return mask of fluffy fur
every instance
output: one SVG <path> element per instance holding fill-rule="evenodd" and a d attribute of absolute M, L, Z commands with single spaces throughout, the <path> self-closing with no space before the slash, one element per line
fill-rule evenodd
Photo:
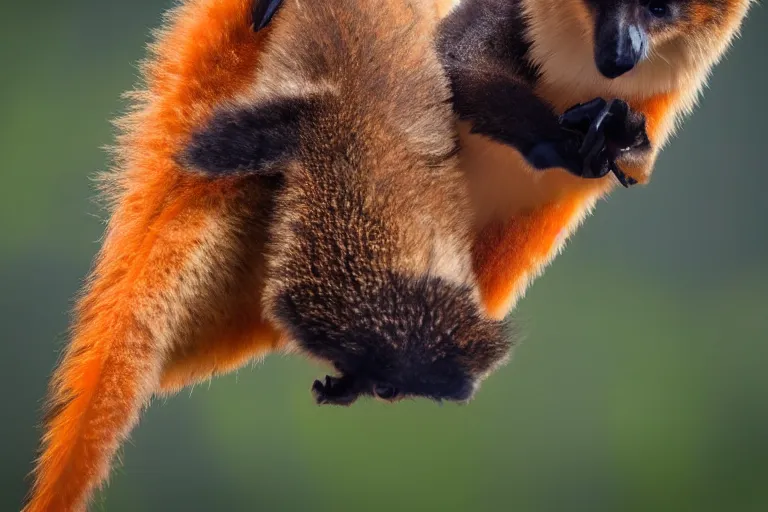
<path fill-rule="evenodd" d="M 261 315 L 266 272 L 264 257 L 280 177 L 239 172 L 214 180 L 189 168 L 184 156 L 200 127 L 209 126 L 226 106 L 239 106 L 262 90 L 305 95 L 330 91 L 327 81 L 256 80 L 264 67 L 263 50 L 284 17 L 279 11 L 266 29 L 255 32 L 252 0 L 186 0 L 168 15 L 143 69 L 145 84 L 131 95 L 135 108 L 118 123 L 121 131 L 116 150 L 116 166 L 103 185 L 114 206 L 104 243 L 76 308 L 70 342 L 52 379 L 42 447 L 26 512 L 83 510 L 92 491 L 107 478 L 111 459 L 153 394 L 169 392 L 234 369 L 287 343 Z M 689 25 L 660 36 L 665 41 L 636 72 L 611 81 L 601 77 L 594 66 L 589 7 L 581 0 L 522 0 L 528 55 L 539 76 L 535 92 L 559 111 L 596 96 L 622 97 L 645 116 L 647 130 L 656 152 L 662 146 L 683 114 L 692 108 L 706 77 L 735 34 L 749 4 L 747 0 L 689 2 Z M 485 303 L 498 318 L 506 314 L 528 284 L 555 254 L 590 209 L 613 185 L 611 180 L 586 181 L 559 171 L 534 173 L 515 150 L 471 134 L 469 124 L 460 125 L 462 141 L 461 166 L 472 179 L 481 232 L 472 251 Z M 414 281 L 393 278 L 387 287 L 438 303 L 456 301 L 469 309 L 467 293 L 437 293 L 433 279 L 440 280 L 440 290 L 460 290 L 472 280 L 459 258 L 441 256 L 465 254 L 466 239 L 440 235 L 430 241 L 435 251 L 422 252 L 409 266 L 431 277 Z M 326 315 L 313 304 L 291 304 L 289 288 L 272 287 L 270 306 L 275 321 L 290 323 L 295 306 Z M 623 164 L 639 180 L 648 179 L 655 154 L 640 162 Z M 332 391 L 336 399 L 348 395 L 347 381 L 322 384 L 320 392 Z M 451 0 L 430 1 L 436 21 L 458 2 Z M 429 145 L 422 128 L 413 128 L 409 145 Z M 435 381 L 407 384 L 428 395 Z M 386 112 L 398 127 L 408 112 Z M 272 2 L 261 2 L 255 6 L 266 14 Z M 433 304 L 407 302 L 417 310 Z M 288 4 L 307 8 L 311 4 L 294 0 Z M 275 228 L 290 236 L 289 225 Z M 455 396 L 464 396 L 467 390 L 457 387 Z M 439 331 L 454 328 L 441 322 Z"/>
<path fill-rule="evenodd" d="M 710 72 L 734 38 L 749 7 L 751 0 L 677 0 L 668 2 L 673 16 L 668 23 L 649 22 L 645 58 L 631 71 L 613 80 L 604 77 L 597 69 L 595 29 L 598 15 L 638 4 L 633 0 L 463 0 L 442 27 L 443 52 L 477 46 L 482 50 L 472 52 L 472 61 L 482 67 L 489 61 L 493 72 L 501 82 L 530 91 L 529 99 L 519 100 L 528 113 L 538 101 L 547 107 L 528 116 L 546 117 L 547 109 L 556 114 L 597 97 L 626 100 L 634 111 L 643 115 L 651 149 L 619 160 L 622 169 L 637 182 L 648 182 L 656 157 L 686 113 L 693 108 Z M 460 122 L 462 169 L 470 175 L 479 223 L 477 240 L 473 252 L 484 301 L 494 317 L 503 318 L 557 253 L 600 198 L 606 195 L 616 184 L 612 177 L 588 181 L 560 170 L 535 172 L 516 148 L 495 142 L 476 132 L 472 121 Z M 520 123 L 520 111 L 514 110 L 508 117 L 509 123 Z M 541 126 L 523 119 L 529 127 Z"/>
<path fill-rule="evenodd" d="M 26 512 L 83 510 L 94 487 L 107 478 L 111 458 L 136 422 L 142 408 L 154 393 L 173 390 L 217 373 L 228 371 L 280 344 L 275 331 L 261 320 L 260 291 L 263 287 L 263 251 L 272 185 L 269 179 L 255 178 L 223 180 L 215 183 L 183 171 L 174 157 L 196 127 L 210 118 L 216 106 L 248 90 L 257 69 L 263 43 L 270 33 L 253 31 L 250 0 L 190 0 L 169 13 L 152 49 L 152 58 L 143 65 L 145 87 L 130 94 L 135 108 L 118 123 L 121 133 L 115 152 L 117 166 L 102 184 L 113 206 L 105 240 L 76 308 L 71 339 L 51 382 L 43 443 Z"/>
<path fill-rule="evenodd" d="M 285 22 L 277 24 L 252 95 L 240 98 L 240 104 L 228 106 L 193 137 L 183 159 L 216 179 L 227 174 L 282 174 L 285 184 L 279 192 L 271 229 L 265 297 L 266 315 L 295 341 L 298 350 L 330 363 L 340 374 L 314 386 L 319 403 L 348 404 L 365 394 L 391 399 L 409 396 L 426 396 L 434 399 L 469 400 L 483 378 L 504 359 L 508 348 L 499 324 L 485 320 L 479 301 L 470 258 L 472 216 L 464 177 L 457 166 L 454 125 L 447 82 L 434 49 L 435 16 L 425 3 L 396 1 L 375 5 L 355 0 L 336 0 L 304 9 L 287 2 L 283 8 Z M 284 83 L 297 84 L 296 92 L 283 88 Z"/>
<path fill-rule="evenodd" d="M 225 106 L 238 105 L 263 89 L 304 94 L 326 89 L 324 83 L 258 80 L 264 66 L 263 51 L 276 27 L 289 20 L 278 11 L 269 26 L 256 32 L 254 15 L 273 16 L 269 6 L 249 0 L 186 0 L 168 14 L 142 69 L 144 84 L 129 95 L 135 106 L 118 124 L 120 134 L 115 151 L 115 168 L 102 182 L 112 209 L 105 240 L 77 304 L 69 343 L 51 381 L 41 449 L 25 512 L 83 511 L 94 489 L 107 479 L 111 460 L 154 394 L 170 392 L 236 368 L 271 351 L 285 347 L 287 342 L 263 317 L 262 299 L 265 280 L 264 252 L 274 199 L 281 180 L 277 177 L 236 174 L 215 180 L 189 170 L 182 156 L 201 126 L 208 126 Z M 435 275 L 458 276 L 451 260 L 436 258 L 430 261 Z M 448 6 L 446 1 L 425 2 L 424 9 L 433 8 L 435 17 Z M 457 242 L 445 237 L 439 243 L 465 251 L 466 241 Z M 394 125 L 408 117 L 407 112 L 392 112 Z M 423 138 L 424 131 L 416 128 L 410 135 Z M 290 1 L 293 9 L 309 4 Z"/>

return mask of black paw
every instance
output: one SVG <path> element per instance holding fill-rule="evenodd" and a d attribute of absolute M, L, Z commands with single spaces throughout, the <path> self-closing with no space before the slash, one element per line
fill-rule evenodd
<path fill-rule="evenodd" d="M 632 111 L 625 101 L 619 100 L 606 101 L 600 97 L 587 103 L 577 105 L 564 113 L 560 119 L 562 138 L 557 141 L 547 141 L 536 144 L 526 156 L 530 163 L 538 169 L 557 167 L 565 168 L 574 175 L 589 179 L 603 177 L 609 173 L 613 172 L 623 186 L 628 187 L 637 183 L 634 179 L 624 174 L 615 161 L 630 152 L 647 150 L 650 145 L 645 129 L 645 120 L 642 114 Z"/>
<path fill-rule="evenodd" d="M 350 405 L 358 398 L 359 394 L 355 388 L 354 383 L 354 379 L 344 376 L 340 378 L 328 376 L 326 376 L 324 382 L 317 380 L 313 383 L 312 390 L 313 395 L 317 404 L 322 405 L 326 404 L 335 405 Z"/>
<path fill-rule="evenodd" d="M 577 175 L 586 178 L 600 178 L 611 172 L 611 163 L 613 159 L 606 140 L 606 129 L 607 119 L 611 115 L 612 103 L 597 99 L 586 104 L 578 105 L 565 113 L 560 119 L 560 123 L 564 130 L 568 131 L 582 142 L 578 150 L 580 166 L 573 169 Z"/>

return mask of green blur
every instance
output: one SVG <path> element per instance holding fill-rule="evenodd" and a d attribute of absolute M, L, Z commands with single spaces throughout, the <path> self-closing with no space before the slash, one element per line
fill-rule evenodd
<path fill-rule="evenodd" d="M 125 511 L 371 510 L 664 511 L 768 511 L 768 166 L 765 162 L 768 110 L 768 10 L 757 5 L 728 59 L 717 68 L 700 108 L 661 157 L 651 186 L 616 193 L 599 207 L 554 266 L 534 286 L 515 314 L 524 339 L 510 364 L 488 380 L 474 402 L 464 407 L 415 402 L 389 407 L 368 401 L 348 409 L 318 408 L 312 402 L 308 387 L 325 370 L 298 357 L 271 356 L 266 362 L 153 404 L 124 450 L 109 489 L 100 495 L 94 510 Z M 64 341 L 70 303 L 98 247 L 105 219 L 93 201 L 92 175 L 107 164 L 103 146 L 113 141 L 109 122 L 124 106 L 119 93 L 134 86 L 150 28 L 157 25 L 167 0 L 39 2 L 4 2 L 0 24 L 0 399 L 0 511 L 19 510 L 39 434 L 36 427 L 48 377 Z"/>

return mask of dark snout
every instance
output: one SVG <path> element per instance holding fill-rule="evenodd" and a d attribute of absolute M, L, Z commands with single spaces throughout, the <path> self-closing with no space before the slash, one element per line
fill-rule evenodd
<path fill-rule="evenodd" d="M 333 405 L 348 406 L 355 402 L 361 394 L 360 381 L 357 379 L 348 375 L 344 375 L 340 377 L 326 376 L 324 382 L 317 380 L 313 383 L 312 392 L 316 401 L 320 405 L 326 404 Z"/>
<path fill-rule="evenodd" d="M 464 379 L 446 398 L 453 401 L 464 402 L 469 401 L 473 396 L 475 392 L 475 388 L 474 382 L 469 379 Z"/>
<path fill-rule="evenodd" d="M 616 78 L 632 70 L 644 56 L 648 42 L 647 35 L 645 31 L 629 9 L 598 15 L 595 36 L 595 59 L 597 67 L 601 74 L 610 79 Z"/>

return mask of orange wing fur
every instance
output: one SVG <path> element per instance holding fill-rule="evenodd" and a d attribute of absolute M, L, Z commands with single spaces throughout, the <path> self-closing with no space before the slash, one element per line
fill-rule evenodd
<path fill-rule="evenodd" d="M 117 150 L 117 170 L 106 182 L 106 191 L 112 195 L 114 207 L 103 247 L 76 310 L 71 340 L 52 380 L 43 443 L 26 512 L 83 510 L 93 489 L 107 478 L 112 457 L 138 419 L 141 408 L 160 387 L 170 390 L 234 367 L 277 345 L 276 333 L 260 321 L 261 243 L 265 231 L 258 218 L 270 201 L 268 191 L 258 181 L 226 180 L 211 182 L 179 170 L 173 158 L 192 129 L 204 121 L 216 105 L 248 88 L 257 69 L 260 48 L 269 31 L 256 34 L 251 30 L 251 0 L 189 0 L 169 14 L 166 28 L 153 48 L 153 57 L 144 67 L 146 90 L 133 94 L 137 107 L 119 123 L 122 131 Z"/>

